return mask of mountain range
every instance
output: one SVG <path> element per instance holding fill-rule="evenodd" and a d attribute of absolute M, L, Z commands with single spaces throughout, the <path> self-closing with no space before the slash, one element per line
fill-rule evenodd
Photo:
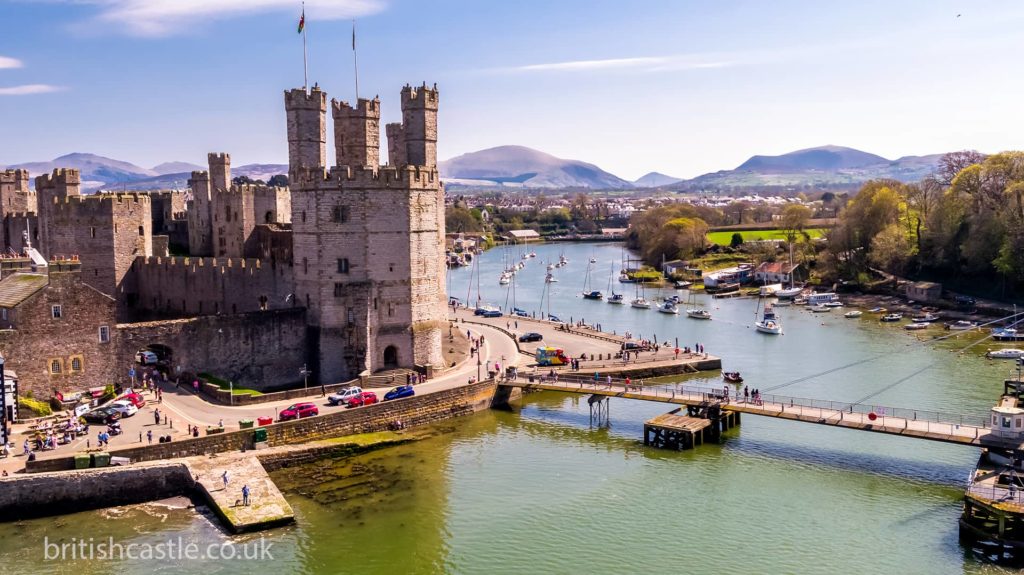
<path fill-rule="evenodd" d="M 776 156 L 754 155 L 734 169 L 705 174 L 691 179 L 679 179 L 653 171 L 631 183 L 592 164 L 577 160 L 563 159 L 528 147 L 507 145 L 464 154 L 439 163 L 439 168 L 447 186 L 452 189 L 516 188 L 521 189 L 614 189 L 655 188 L 682 191 L 735 191 L 756 189 L 789 190 L 804 188 L 853 188 L 870 179 L 889 178 L 908 182 L 921 180 L 936 170 L 941 154 L 902 157 L 894 160 L 851 148 L 831 145 L 794 151 Z M 81 172 L 83 190 L 125 189 L 135 190 L 184 188 L 193 170 L 201 170 L 205 167 L 186 162 L 171 161 L 147 169 L 128 162 L 86 153 L 71 153 L 46 162 L 29 162 L 5 167 L 28 169 L 33 177 L 59 167 L 78 168 Z M 232 167 L 232 175 L 267 181 L 273 175 L 287 173 L 287 164 L 250 164 Z"/>

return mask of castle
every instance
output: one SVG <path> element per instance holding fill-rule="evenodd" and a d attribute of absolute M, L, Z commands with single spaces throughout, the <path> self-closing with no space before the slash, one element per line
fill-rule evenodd
<path fill-rule="evenodd" d="M 438 90 L 425 84 L 401 90 L 402 123 L 386 125 L 389 164 L 380 164 L 380 99 L 330 100 L 334 129 L 334 166 L 327 164 L 327 94 L 318 87 L 284 92 L 289 158 L 289 187 L 232 184 L 230 155 L 209 153 L 209 170 L 192 172 L 188 192 L 114 193 L 81 194 L 78 170 L 62 168 L 36 178 L 33 191 L 26 170 L 0 171 L 0 207 L 5 255 L 0 261 L 0 316 L 19 318 L 0 327 L 0 351 L 18 374 L 20 387 L 40 395 L 112 383 L 110 377 L 124 377 L 138 349 L 161 350 L 176 373 L 212 373 L 242 386 L 263 389 L 297 381 L 308 367 L 312 380 L 327 383 L 346 381 L 387 368 L 413 368 L 429 374 L 444 367 L 440 342 L 446 321 L 443 191 L 436 162 Z M 71 282 L 103 299 L 56 315 L 27 313 L 30 301 L 42 294 L 50 306 Z M 77 323 L 75 342 L 62 342 L 60 355 L 48 350 L 52 344 L 30 336 L 34 333 L 53 333 L 54 322 Z M 62 274 L 59 282 L 45 281 L 47 263 Z"/>

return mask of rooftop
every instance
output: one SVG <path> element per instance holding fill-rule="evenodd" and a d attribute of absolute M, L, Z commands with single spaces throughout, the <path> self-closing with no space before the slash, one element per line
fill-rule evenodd
<path fill-rule="evenodd" d="M 14 273 L 0 280 L 0 307 L 7 308 L 12 308 L 20 304 L 33 294 L 47 285 L 49 277 L 45 274 L 27 273 Z"/>

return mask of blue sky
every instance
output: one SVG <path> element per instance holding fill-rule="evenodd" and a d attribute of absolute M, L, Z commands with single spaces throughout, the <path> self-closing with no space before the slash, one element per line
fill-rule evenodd
<path fill-rule="evenodd" d="M 350 18 L 357 17 L 361 96 L 380 94 L 386 122 L 398 119 L 398 92 L 404 83 L 436 82 L 441 90 L 440 158 L 503 144 L 523 144 L 563 157 L 589 161 L 630 180 L 652 170 L 685 177 L 736 166 L 752 154 L 775 154 L 823 144 L 849 145 L 891 158 L 969 148 L 990 152 L 1023 147 L 1024 115 L 1019 111 L 1024 79 L 1019 61 L 1024 31 L 1024 3 L 1016 1 L 772 1 L 440 0 L 307 0 L 310 77 L 336 98 L 354 97 Z M 302 2 L 265 0 L 0 0 L 0 165 L 49 159 L 74 151 L 93 152 L 149 167 L 164 161 L 203 162 L 208 151 L 229 151 L 235 164 L 286 162 L 282 91 L 302 84 L 302 43 L 295 31 Z"/>

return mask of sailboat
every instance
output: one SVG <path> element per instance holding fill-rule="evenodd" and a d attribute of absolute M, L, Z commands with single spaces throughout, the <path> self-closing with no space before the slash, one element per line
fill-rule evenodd
<path fill-rule="evenodd" d="M 638 293 L 636 298 L 631 301 L 631 306 L 635 308 L 644 309 L 649 309 L 651 306 L 650 301 L 646 300 L 644 296 Z M 638 291 L 641 286 L 637 284 Z"/>
<path fill-rule="evenodd" d="M 590 290 L 590 275 L 591 265 L 588 264 L 586 272 L 582 295 L 586 299 L 595 300 L 599 300 L 603 299 L 603 294 L 599 290 Z"/>
<path fill-rule="evenodd" d="M 793 263 L 793 249 L 792 242 L 790 242 L 790 256 L 789 260 L 790 268 L 789 276 L 790 282 L 789 288 L 778 290 L 775 291 L 774 296 L 780 299 L 791 299 L 796 297 L 802 293 L 804 288 L 800 287 L 794 287 L 793 276 L 794 276 Z"/>
<path fill-rule="evenodd" d="M 687 303 L 686 313 L 688 317 L 696 319 L 711 319 L 711 313 L 699 306 L 696 300 L 696 294 L 692 291 L 690 291 Z"/>
<path fill-rule="evenodd" d="M 766 304 L 764 308 L 762 319 L 755 323 L 755 327 L 758 332 L 774 335 L 782 335 L 782 324 L 778 317 L 777 317 L 771 304 Z"/>
<path fill-rule="evenodd" d="M 612 264 L 609 277 L 608 284 L 608 290 L 610 294 L 606 301 L 610 304 L 615 304 L 620 305 L 624 304 L 624 298 L 623 294 L 615 293 L 612 286 L 612 278 L 614 274 L 614 264 Z"/>
<path fill-rule="evenodd" d="M 666 300 L 659 306 L 658 311 L 662 313 L 671 314 L 678 314 L 679 312 L 678 307 L 674 300 Z"/>

